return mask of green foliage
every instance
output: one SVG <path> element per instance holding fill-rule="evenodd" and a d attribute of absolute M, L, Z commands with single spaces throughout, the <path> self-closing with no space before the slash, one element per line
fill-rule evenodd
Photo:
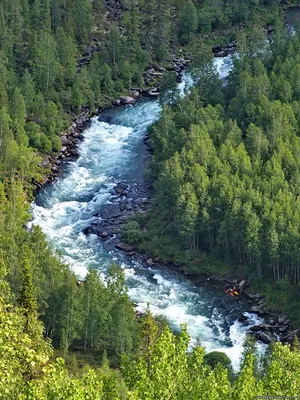
<path fill-rule="evenodd" d="M 291 288 L 290 283 L 298 285 L 300 281 L 299 253 L 296 244 L 299 239 L 298 219 L 299 211 L 299 192 L 298 177 L 300 164 L 297 156 L 300 150 L 298 101 L 300 97 L 295 77 L 299 58 L 299 37 L 275 37 L 270 50 L 255 59 L 248 57 L 248 50 L 235 63 L 235 67 L 226 86 L 212 84 L 207 92 L 203 82 L 213 82 L 217 80 L 215 72 L 200 61 L 195 71 L 200 71 L 201 79 L 190 95 L 170 106 L 165 106 L 160 119 L 150 130 L 151 144 L 154 152 L 151 164 L 151 173 L 155 180 L 156 195 L 149 215 L 139 227 L 134 226 L 135 237 L 139 236 L 140 247 L 157 257 L 178 259 L 177 253 L 181 253 L 183 262 L 194 272 L 203 272 L 204 265 L 197 261 L 204 252 L 220 259 L 224 259 L 235 268 L 234 272 L 242 275 L 246 271 L 253 278 L 276 281 L 278 290 L 269 290 L 271 303 L 280 304 L 296 316 L 296 308 L 288 306 L 289 301 L 296 304 L 295 299 L 300 297 L 297 288 Z M 287 83 L 285 93 L 282 82 Z M 217 98 L 222 104 L 216 104 Z"/>
<path fill-rule="evenodd" d="M 209 353 L 204 356 L 204 361 L 210 366 L 214 369 L 215 368 L 220 364 L 224 367 L 230 369 L 232 368 L 230 359 L 229 358 L 226 354 L 221 352 L 215 351 Z"/>
<path fill-rule="evenodd" d="M 198 25 L 198 17 L 196 8 L 192 0 L 188 0 L 186 1 L 185 1 L 179 18 L 178 35 L 182 42 L 188 42 L 192 39 L 192 35 L 196 32 Z"/>
<path fill-rule="evenodd" d="M 75 376 L 68 373 L 62 359 L 53 359 L 53 351 L 48 341 L 43 338 L 41 323 L 33 316 L 29 329 L 22 309 L 10 304 L 2 295 L 0 302 L 0 398 L 8 400 L 17 399 L 22 400 L 28 399 L 37 400 L 54 398 L 80 400 L 89 398 L 102 400 L 119 399 L 177 399 L 208 400 L 230 398 L 253 399 L 258 396 L 274 395 L 293 396 L 300 392 L 300 352 L 295 348 L 292 352 L 288 346 L 283 346 L 279 343 L 274 346 L 270 355 L 266 356 L 262 378 L 255 377 L 253 364 L 254 356 L 250 352 L 246 355 L 236 381 L 230 382 L 227 369 L 220 363 L 212 370 L 206 364 L 204 350 L 196 346 L 191 353 L 187 353 L 189 337 L 184 326 L 180 334 L 176 336 L 166 326 L 159 334 L 148 309 L 143 324 L 146 329 L 142 330 L 142 346 L 134 358 L 124 358 L 122 365 L 122 372 L 110 369 L 105 352 L 101 368 L 95 369 L 87 368 Z"/>
<path fill-rule="evenodd" d="M 124 226 L 122 230 L 122 236 L 124 239 L 126 241 L 133 244 L 140 244 L 142 240 L 143 236 L 142 232 L 140 231 L 140 227 L 138 222 L 134 220 L 129 220 Z"/>

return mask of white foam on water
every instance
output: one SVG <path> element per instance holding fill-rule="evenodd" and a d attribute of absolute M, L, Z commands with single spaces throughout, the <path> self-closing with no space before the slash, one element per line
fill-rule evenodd
<path fill-rule="evenodd" d="M 233 67 L 233 59 L 232 55 L 228 55 L 228 56 L 220 58 L 219 57 L 215 57 L 213 60 L 213 64 L 217 71 L 221 79 L 225 79 L 229 74 L 231 71 Z"/>
<path fill-rule="evenodd" d="M 190 93 L 190 89 L 193 87 L 194 83 L 194 81 L 191 75 L 187 73 L 184 72 L 182 76 L 182 80 L 181 81 L 178 85 L 178 89 L 179 95 L 181 98 L 185 97 L 186 95 Z"/>

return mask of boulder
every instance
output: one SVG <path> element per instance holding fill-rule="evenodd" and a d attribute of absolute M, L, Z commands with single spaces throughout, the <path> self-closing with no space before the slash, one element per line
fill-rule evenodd
<path fill-rule="evenodd" d="M 82 138 L 82 135 L 80 133 L 76 131 L 72 131 L 72 137 L 76 139 L 78 139 Z"/>
<path fill-rule="evenodd" d="M 72 143 L 71 142 L 67 137 L 68 136 L 65 135 L 61 136 L 61 142 L 62 146 L 66 146 Z"/>
<path fill-rule="evenodd" d="M 79 152 L 78 151 L 76 148 L 74 148 L 69 151 L 69 152 L 71 156 L 78 157 L 79 156 Z"/>
<path fill-rule="evenodd" d="M 151 97 L 156 97 L 160 95 L 160 92 L 154 90 L 150 90 L 146 92 L 147 95 Z"/>
<path fill-rule="evenodd" d="M 161 77 L 159 78 L 163 77 L 163 72 L 160 72 L 152 70 L 148 72 L 150 73 L 149 74 L 152 76 L 157 77 Z"/>
<path fill-rule="evenodd" d="M 44 169 L 45 168 L 49 167 L 50 163 L 49 164 L 49 159 L 45 158 L 41 163 L 41 165 Z"/>
<path fill-rule="evenodd" d="M 261 330 L 264 331 L 268 331 L 273 332 L 274 330 L 274 326 L 272 326 L 268 324 L 261 324 L 260 327 Z"/>
<path fill-rule="evenodd" d="M 136 100 L 132 97 L 128 96 L 121 96 L 120 99 L 120 104 L 122 105 L 126 105 L 135 103 Z"/>
<path fill-rule="evenodd" d="M 256 326 L 251 326 L 250 329 L 252 332 L 258 332 L 262 330 L 260 325 L 254 325 Z"/>
<path fill-rule="evenodd" d="M 146 264 L 150 266 L 154 265 L 154 263 L 152 259 L 153 258 L 150 258 L 146 260 Z"/>
<path fill-rule="evenodd" d="M 135 99 L 139 98 L 140 93 L 138 92 L 140 91 L 133 91 L 132 93 L 132 97 Z"/>
<path fill-rule="evenodd" d="M 273 25 L 267 25 L 266 28 L 268 34 L 270 34 L 270 33 L 274 32 L 275 28 Z"/>
<path fill-rule="evenodd" d="M 219 51 L 221 52 L 214 53 L 215 58 L 216 57 L 221 57 L 219 58 L 226 57 L 226 55 L 225 51 Z"/>
<path fill-rule="evenodd" d="M 99 236 L 104 239 L 105 239 L 109 236 L 108 232 L 104 231 L 105 232 L 101 232 Z"/>
<path fill-rule="evenodd" d="M 248 293 L 247 295 L 248 299 L 255 301 L 257 301 L 261 299 L 261 297 L 259 293 Z"/>
<path fill-rule="evenodd" d="M 244 322 L 248 321 L 249 318 L 242 313 L 242 314 L 239 315 L 238 320 L 240 322 Z"/>
<path fill-rule="evenodd" d="M 288 330 L 288 326 L 284 325 L 285 326 L 280 326 L 278 329 L 279 333 L 286 333 Z"/>
<path fill-rule="evenodd" d="M 271 343 L 273 339 L 271 335 L 272 334 L 270 334 L 266 332 L 260 332 L 257 336 L 258 339 L 262 341 L 262 342 L 266 344 L 270 344 Z"/>
<path fill-rule="evenodd" d="M 212 51 L 213 53 L 217 53 L 221 51 L 222 51 L 222 46 L 218 44 L 217 44 L 213 46 L 212 47 Z"/>
<path fill-rule="evenodd" d="M 286 320 L 287 322 L 288 317 L 286 315 L 282 314 L 278 315 L 278 323 L 281 324 L 285 324 Z"/>
<path fill-rule="evenodd" d="M 241 292 L 242 292 L 246 285 L 246 280 L 243 280 L 239 282 L 237 286 L 237 287 L 240 291 Z"/>
<path fill-rule="evenodd" d="M 262 307 L 260 306 L 253 306 L 250 308 L 250 312 L 253 313 L 262 314 L 264 313 Z"/>
<path fill-rule="evenodd" d="M 155 65 L 154 68 L 155 70 L 161 72 L 165 72 L 165 68 L 157 65 Z"/>
<path fill-rule="evenodd" d="M 119 194 L 121 194 L 125 192 L 125 191 L 128 187 L 129 186 L 125 183 L 120 183 L 113 189 Z"/>
<path fill-rule="evenodd" d="M 85 228 L 82 230 L 82 231 L 84 235 L 86 235 L 93 234 L 94 232 L 93 228 L 89 226 Z"/>
<path fill-rule="evenodd" d="M 85 114 L 81 114 L 81 115 L 77 117 L 76 121 L 76 125 L 82 125 L 87 122 L 88 118 Z"/>
<path fill-rule="evenodd" d="M 131 245 L 123 243 L 124 242 L 119 242 L 116 246 L 117 249 L 127 252 L 134 252 L 136 250 L 136 246 L 135 245 Z"/>

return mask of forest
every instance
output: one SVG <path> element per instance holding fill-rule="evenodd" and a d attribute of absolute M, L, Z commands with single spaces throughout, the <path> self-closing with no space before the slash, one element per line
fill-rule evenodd
<path fill-rule="evenodd" d="M 0 7 L 0 399 L 222 399 L 227 398 L 250 399 L 260 395 L 294 395 L 300 392 L 300 354 L 297 342 L 291 347 L 278 344 L 267 354 L 261 370 L 252 344 L 247 345 L 241 371 L 236 375 L 224 355 L 205 355 L 201 346 L 188 353 L 189 339 L 185 325 L 176 336 L 164 320 L 155 321 L 149 310 L 138 320 L 128 294 L 122 269 L 113 264 L 105 280 L 93 269 L 81 283 L 59 253 L 55 253 L 39 227 L 29 229 L 30 207 L 36 183 L 46 172 L 42 160 L 46 154 L 59 153 L 61 146 L 60 136 L 76 115 L 110 105 L 117 96 L 128 93 L 131 88 L 144 86 L 143 74 L 147 66 L 162 63 L 179 49 L 195 55 L 194 72 L 203 77 L 189 96 L 173 105 L 166 103 L 160 121 L 152 127 L 150 132 L 153 155 L 150 174 L 155 181 L 156 194 L 153 208 L 145 220 L 131 222 L 126 233 L 128 237 L 136 236 L 141 248 L 165 254 L 165 243 L 171 259 L 175 250 L 168 246 L 171 240 L 187 259 L 193 259 L 203 252 L 235 260 L 244 268 L 245 264 L 261 279 L 266 277 L 298 284 L 300 280 L 298 242 L 298 124 L 300 120 L 298 77 L 300 43 L 298 36 L 290 38 L 280 30 L 282 17 L 276 0 L 207 0 L 203 1 L 181 0 L 118 1 L 110 0 L 2 0 Z M 200 55 L 218 39 L 222 42 L 238 39 L 244 45 L 227 84 L 222 83 Z M 252 58 L 261 42 L 260 36 L 246 40 L 258 22 L 262 25 L 273 24 L 279 29 L 268 50 Z M 78 60 L 94 42 L 97 48 L 89 64 L 83 65 Z M 147 232 L 140 231 L 140 226 L 147 226 Z"/>
<path fill-rule="evenodd" d="M 298 34 L 291 36 L 283 26 L 278 25 L 277 31 L 267 43 L 265 36 L 253 31 L 252 36 L 241 38 L 239 54 L 234 60 L 233 71 L 225 83 L 219 77 L 212 64 L 208 65 L 205 58 L 194 65 L 192 74 L 200 78 L 188 96 L 173 103 L 174 93 L 169 105 L 165 104 L 161 119 L 150 128 L 150 135 L 153 154 L 149 174 L 155 181 L 156 194 L 151 212 L 145 217 L 139 217 L 127 225 L 124 232 L 125 238 L 138 244 L 141 250 L 148 252 L 154 257 L 183 263 L 191 273 L 211 273 L 211 259 L 224 260 L 223 268 L 241 276 L 245 275 L 257 283 L 262 288 L 268 286 L 286 294 L 283 303 L 291 312 L 290 302 L 299 297 L 300 270 L 299 257 L 299 156 L 299 99 L 298 76 L 300 43 Z M 293 317 L 300 322 L 296 304 Z"/>

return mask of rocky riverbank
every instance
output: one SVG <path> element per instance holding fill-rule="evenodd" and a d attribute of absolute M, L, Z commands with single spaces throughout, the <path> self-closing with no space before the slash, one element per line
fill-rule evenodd
<path fill-rule="evenodd" d="M 127 252 L 128 255 L 135 255 L 137 250 L 136 246 L 128 245 L 121 242 L 121 229 L 124 222 L 130 217 L 138 213 L 145 214 L 150 207 L 152 194 L 152 188 L 150 184 L 133 182 L 123 182 L 118 183 L 112 191 L 109 203 L 104 205 L 101 213 L 94 215 L 95 221 L 83 230 L 83 234 L 96 234 L 103 243 L 104 248 L 108 251 L 112 250 L 116 248 L 123 251 Z"/>
<path fill-rule="evenodd" d="M 85 110 L 72 118 L 72 122 L 69 128 L 60 136 L 61 142 L 61 151 L 57 154 L 44 155 L 41 165 L 46 171 L 41 181 L 33 183 L 38 189 L 47 183 L 53 183 L 55 179 L 59 176 L 63 162 L 70 160 L 75 159 L 79 156 L 78 151 L 78 145 L 83 138 L 82 132 L 88 128 L 92 117 L 99 114 L 105 110 L 114 107 L 132 105 L 145 96 L 153 98 L 160 96 L 160 87 L 164 74 L 168 71 L 172 71 L 176 73 L 178 82 L 181 81 L 183 72 L 192 60 L 179 57 L 171 56 L 164 67 L 155 64 L 148 67 L 145 71 L 143 75 L 145 86 L 141 88 L 132 88 L 127 95 L 121 96 L 116 99 L 105 99 L 109 100 L 106 107 L 101 106 L 97 106 L 95 111 L 92 112 L 89 108 L 85 108 Z M 79 71 L 92 60 L 93 55 L 99 50 L 99 43 L 95 40 L 91 46 L 87 48 L 86 52 L 78 59 L 78 65 L 77 70 Z"/>
<path fill-rule="evenodd" d="M 186 275 L 192 280 L 203 285 L 204 281 L 209 281 L 210 285 L 213 285 L 222 290 L 229 287 L 234 287 L 238 289 L 240 298 L 245 302 L 247 308 L 245 313 L 240 314 L 238 318 L 239 322 L 246 324 L 249 318 L 247 317 L 246 312 L 254 313 L 263 318 L 264 323 L 250 327 L 249 332 L 248 333 L 254 336 L 258 340 L 266 344 L 270 344 L 274 341 L 280 341 L 283 343 L 293 343 L 294 337 L 299 335 L 299 329 L 294 329 L 287 315 L 271 309 L 267 306 L 264 297 L 258 293 L 251 292 L 251 284 L 244 279 L 228 278 L 213 276 L 204 276 Z"/>

